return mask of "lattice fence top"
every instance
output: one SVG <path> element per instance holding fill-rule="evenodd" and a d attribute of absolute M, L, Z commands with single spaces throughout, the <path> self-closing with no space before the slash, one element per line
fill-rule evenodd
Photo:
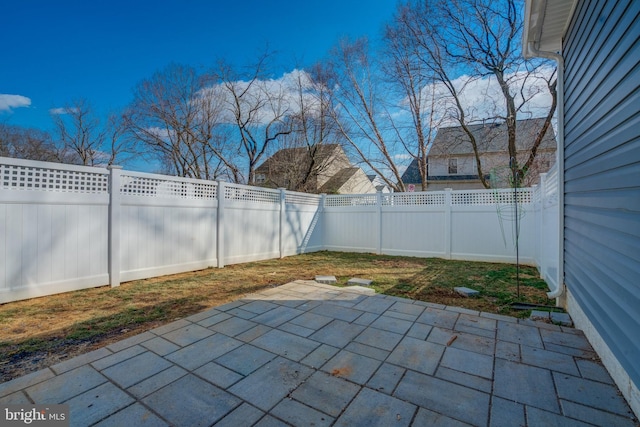
<path fill-rule="evenodd" d="M 265 189 L 246 186 L 233 184 L 226 184 L 224 188 L 224 198 L 228 200 L 233 200 L 259 203 L 274 204 L 280 204 L 280 192 L 276 190 Z"/>
<path fill-rule="evenodd" d="M 532 188 L 532 201 L 536 203 L 540 201 L 541 201 L 541 193 L 542 191 L 539 185 L 534 185 Z"/>
<path fill-rule="evenodd" d="M 451 191 L 451 204 L 461 206 L 508 204 L 513 203 L 514 193 L 512 189 L 501 189 L 499 190 L 485 190 Z M 381 205 L 386 206 L 441 206 L 447 204 L 447 191 L 433 191 L 433 192 L 399 193 L 381 194 Z M 366 195 L 334 195 L 326 197 L 325 206 L 332 207 L 363 206 L 375 206 L 377 202 L 377 194 L 368 194 Z M 533 203 L 533 190 L 529 188 L 523 188 L 517 190 L 517 199 L 520 204 Z"/>
<path fill-rule="evenodd" d="M 325 200 L 325 206 L 332 207 L 357 206 L 373 206 L 377 205 L 377 194 L 367 194 L 365 195 L 335 195 L 327 196 Z"/>
<path fill-rule="evenodd" d="M 296 193 L 290 192 L 285 192 L 285 200 L 286 204 L 294 204 L 303 205 L 318 206 L 321 200 L 321 196 L 313 194 L 309 194 L 294 192 Z"/>
<path fill-rule="evenodd" d="M 3 158 L 0 164 L 0 189 L 9 189 L 43 191 L 85 193 L 108 193 L 110 189 L 109 171 L 101 168 L 58 165 L 54 163 L 27 161 Z M 258 203 L 279 204 L 281 200 L 281 192 L 277 190 L 230 183 L 224 183 L 224 194 L 219 194 L 219 186 L 218 182 L 134 172 L 122 172 L 121 177 L 121 186 L 119 190 L 122 195 L 134 195 L 151 197 L 210 200 L 223 196 L 225 199 Z M 338 207 L 377 206 L 379 197 L 382 206 L 417 206 L 442 205 L 446 204 L 450 194 L 452 204 L 460 206 L 514 204 L 514 189 L 496 189 L 494 190 L 469 190 L 379 194 L 331 195 L 325 196 L 325 207 Z M 517 190 L 517 203 L 526 204 L 541 200 L 550 203 L 557 200 L 558 195 L 557 168 L 553 167 L 549 172 L 542 188 L 523 188 Z M 284 197 L 287 204 L 318 206 L 322 199 L 320 195 L 286 191 Z"/>
<path fill-rule="evenodd" d="M 382 195 L 382 204 L 386 206 L 419 206 L 440 205 L 444 205 L 445 201 L 445 195 L 441 192 L 420 192 L 416 193 L 395 193 L 386 195 Z"/>
<path fill-rule="evenodd" d="M 212 181 L 202 182 L 193 182 L 177 179 L 174 180 L 151 177 L 146 177 L 123 174 L 122 179 L 122 184 L 119 192 L 124 195 L 146 196 L 150 197 L 167 198 L 194 199 L 216 199 L 217 195 L 217 183 Z"/>
<path fill-rule="evenodd" d="M 108 193 L 109 189 L 109 177 L 107 171 L 101 172 L 96 167 L 97 172 L 80 171 L 42 167 L 8 164 L 0 164 L 0 188 L 9 189 L 83 193 Z"/>
<path fill-rule="evenodd" d="M 490 191 L 483 190 L 459 191 L 455 191 L 451 193 L 452 201 L 452 205 L 485 205 L 510 204 L 514 202 L 514 189 L 501 189 Z M 522 188 L 517 190 L 517 202 L 521 204 L 527 204 L 532 202 L 532 190 L 529 188 Z"/>

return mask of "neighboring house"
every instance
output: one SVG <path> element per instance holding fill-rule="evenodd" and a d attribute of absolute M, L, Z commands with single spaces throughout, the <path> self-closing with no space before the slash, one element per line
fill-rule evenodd
<path fill-rule="evenodd" d="M 402 175 L 401 179 L 404 184 L 407 191 L 422 191 L 422 181 L 418 165 L 418 161 L 415 157 Z M 428 170 L 428 163 L 427 168 Z"/>
<path fill-rule="evenodd" d="M 640 37 L 640 2 L 633 0 L 612 1 L 526 0 L 523 42 L 527 56 L 553 58 L 558 64 L 558 114 L 560 197 L 560 277 L 564 284 L 554 296 L 567 308 L 577 328 L 582 329 L 636 415 L 640 415 L 640 52 L 638 44 Z"/>
<path fill-rule="evenodd" d="M 439 128 L 427 157 L 428 163 L 427 190 L 441 190 L 445 188 L 460 189 L 477 189 L 484 188 L 478 176 L 476 158 L 468 136 L 460 126 Z M 508 149 L 507 126 L 503 123 L 472 124 L 469 127 L 477 143 L 484 175 L 493 187 L 510 187 L 508 178 L 510 174 Z M 538 182 L 540 173 L 547 172 L 555 162 L 556 142 L 553 128 L 549 127 L 538 149 L 535 161 L 523 181 L 522 186 L 528 186 Z M 518 120 L 516 124 L 516 145 L 518 152 L 518 161 L 522 163 L 526 162 L 533 143 L 538 132 L 543 126 L 545 118 Z M 421 190 L 421 181 L 415 158 L 402 176 L 405 185 L 414 184 L 417 190 Z"/>
<path fill-rule="evenodd" d="M 335 194 L 353 194 L 374 193 L 377 191 L 363 170 L 358 167 L 348 167 L 340 170 L 332 176 L 319 188 L 318 193 Z"/>
<path fill-rule="evenodd" d="M 389 193 L 393 192 L 392 188 L 386 183 L 378 176 L 374 174 L 369 174 L 371 175 L 367 175 L 368 179 L 370 180 L 377 192 L 385 193 Z"/>
<path fill-rule="evenodd" d="M 311 148 L 301 147 L 281 149 L 268 159 L 255 170 L 255 185 L 315 193 L 341 194 L 358 193 L 372 193 L 376 191 L 374 186 L 361 168 L 352 166 L 342 147 L 338 144 L 323 144 Z"/>

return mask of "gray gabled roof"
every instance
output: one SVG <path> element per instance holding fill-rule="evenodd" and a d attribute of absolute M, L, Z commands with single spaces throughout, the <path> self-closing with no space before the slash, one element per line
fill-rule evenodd
<path fill-rule="evenodd" d="M 330 158 L 336 151 L 342 147 L 338 144 L 319 144 L 311 148 L 307 147 L 297 147 L 280 149 L 256 168 L 256 173 L 269 173 L 271 170 L 285 167 L 293 162 L 298 163 L 305 163 L 310 162 L 313 154 L 316 164 L 321 164 Z"/>
<path fill-rule="evenodd" d="M 468 136 L 461 126 L 439 128 L 428 156 L 441 156 L 473 154 L 473 150 Z M 503 123 L 486 123 L 484 124 L 476 124 L 468 126 L 475 138 L 481 153 L 508 153 L 508 142 L 507 125 Z M 545 118 L 536 118 L 516 121 L 516 145 L 518 151 L 528 151 L 532 146 L 536 136 L 545 122 Z M 538 150 L 556 149 L 555 133 L 550 125 L 540 145 Z"/>
<path fill-rule="evenodd" d="M 421 177 L 419 172 L 417 159 L 414 158 L 408 167 L 402 175 L 401 179 L 403 183 L 422 183 Z"/>

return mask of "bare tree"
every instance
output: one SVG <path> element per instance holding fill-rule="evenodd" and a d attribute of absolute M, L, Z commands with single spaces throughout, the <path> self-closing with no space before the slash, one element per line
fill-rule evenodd
<path fill-rule="evenodd" d="M 354 41 L 343 40 L 332 50 L 330 62 L 335 81 L 334 90 L 334 118 L 347 144 L 362 162 L 363 162 L 392 188 L 397 191 L 405 191 L 405 186 L 401 179 L 400 169 L 396 163 L 396 156 L 400 150 L 397 139 L 400 133 L 394 126 L 392 113 L 385 98 L 388 93 L 387 88 L 382 87 L 384 80 L 370 53 L 368 41 L 363 38 Z"/>
<path fill-rule="evenodd" d="M 125 164 L 132 160 L 139 155 L 137 144 L 138 141 L 126 138 L 126 128 L 124 118 L 121 114 L 115 113 L 111 113 L 107 118 L 106 124 L 104 130 L 104 140 L 103 144 L 105 152 L 108 156 L 107 165 L 121 164 Z"/>
<path fill-rule="evenodd" d="M 224 98 L 219 89 L 207 87 L 205 78 L 199 75 L 193 67 L 171 64 L 163 70 L 156 73 L 150 78 L 139 83 L 134 90 L 134 98 L 123 118 L 127 132 L 130 138 L 137 140 L 157 159 L 166 167 L 165 171 L 179 176 L 206 179 L 217 179 L 228 176 L 233 182 L 240 182 L 242 178 L 239 167 L 235 162 L 233 149 L 229 146 L 225 128 L 223 114 Z"/>
<path fill-rule="evenodd" d="M 557 100 L 555 72 L 545 76 L 540 73 L 541 67 L 548 66 L 548 62 L 539 60 L 525 61 L 521 56 L 520 35 L 522 30 L 521 11 L 521 2 L 514 0 L 444 0 L 422 1 L 410 1 L 399 6 L 393 26 L 409 36 L 408 40 L 420 61 L 449 92 L 453 108 L 449 110 L 449 117 L 455 120 L 465 132 L 475 155 L 478 175 L 485 188 L 489 188 L 490 184 L 486 179 L 481 160 L 482 152 L 468 125 L 481 120 L 493 120 L 506 123 L 508 128 L 507 151 L 511 160 L 509 166 L 513 176 L 513 183 L 518 185 L 534 163 L 537 152 L 554 114 Z M 535 136 L 525 157 L 518 153 L 516 142 L 516 129 L 518 114 L 524 114 L 529 101 L 539 93 L 530 89 L 532 79 L 544 79 L 552 101 L 543 126 Z M 462 100 L 466 85 L 457 78 L 466 73 L 472 77 L 465 82 L 470 83 L 473 78 L 490 78 L 496 81 L 500 89 L 501 99 L 494 100 L 497 108 L 492 117 L 479 117 L 466 107 Z"/>
<path fill-rule="evenodd" d="M 278 139 L 291 133 L 293 124 L 288 115 L 292 113 L 285 88 L 279 83 L 269 79 L 268 52 L 259 57 L 255 64 L 247 67 L 241 72 L 227 63 L 220 61 L 215 71 L 210 75 L 209 80 L 214 86 L 221 89 L 225 103 L 225 109 L 230 121 L 236 128 L 236 136 L 239 140 L 247 170 L 246 178 L 248 183 L 255 183 L 255 169 Z"/>
<path fill-rule="evenodd" d="M 62 107 L 51 110 L 51 114 L 61 147 L 64 161 L 77 164 L 92 166 L 105 163 L 105 158 L 110 156 L 103 151 L 106 134 L 100 125 L 100 121 L 94 113 L 93 108 L 86 99 L 78 99 Z"/>
<path fill-rule="evenodd" d="M 317 191 L 319 178 L 325 175 L 331 163 L 330 159 L 334 144 L 341 143 L 341 135 L 333 118 L 332 109 L 332 96 L 330 74 L 325 64 L 317 63 L 305 70 L 295 70 L 287 76 L 291 86 L 292 112 L 287 118 L 290 122 L 291 133 L 280 136 L 277 146 L 278 152 L 262 165 L 268 166 L 267 174 L 271 182 L 265 183 L 296 191 L 309 192 Z M 333 145 L 326 149 L 327 145 Z"/>
<path fill-rule="evenodd" d="M 124 128 L 121 118 L 116 114 L 111 114 L 106 121 L 101 121 L 90 102 L 85 99 L 79 99 L 67 104 L 63 107 L 50 110 L 58 140 L 58 160 L 65 163 L 69 163 L 92 166 L 101 165 L 108 165 L 125 162 L 133 156 L 135 147 L 124 138 Z"/>
<path fill-rule="evenodd" d="M 28 128 L 0 123 L 0 156 L 13 158 L 55 162 L 61 161 L 59 149 L 55 145 L 49 133 L 38 129 Z"/>
<path fill-rule="evenodd" d="M 420 52 L 414 41 L 412 32 L 406 26 L 390 24 L 385 28 L 384 39 L 384 61 L 383 68 L 389 80 L 389 87 L 397 93 L 400 100 L 396 107 L 398 111 L 392 123 L 397 140 L 401 143 L 406 153 L 415 160 L 420 177 L 422 190 L 427 191 L 428 166 L 427 157 L 438 127 L 442 124 L 446 117 L 442 95 L 435 89 L 437 80 L 432 69 L 424 65 L 420 59 Z"/>

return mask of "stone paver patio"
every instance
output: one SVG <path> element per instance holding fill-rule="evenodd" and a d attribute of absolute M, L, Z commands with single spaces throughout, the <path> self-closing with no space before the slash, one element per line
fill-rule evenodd
<path fill-rule="evenodd" d="M 65 403 L 69 405 L 71 425 L 126 426 L 277 426 L 281 425 L 350 426 L 466 425 L 491 426 L 578 426 L 587 425 L 634 426 L 633 414 L 580 331 L 555 325 L 379 295 L 363 287 L 339 288 L 310 281 L 295 281 L 177 321 L 0 385 L 1 404 Z"/>

